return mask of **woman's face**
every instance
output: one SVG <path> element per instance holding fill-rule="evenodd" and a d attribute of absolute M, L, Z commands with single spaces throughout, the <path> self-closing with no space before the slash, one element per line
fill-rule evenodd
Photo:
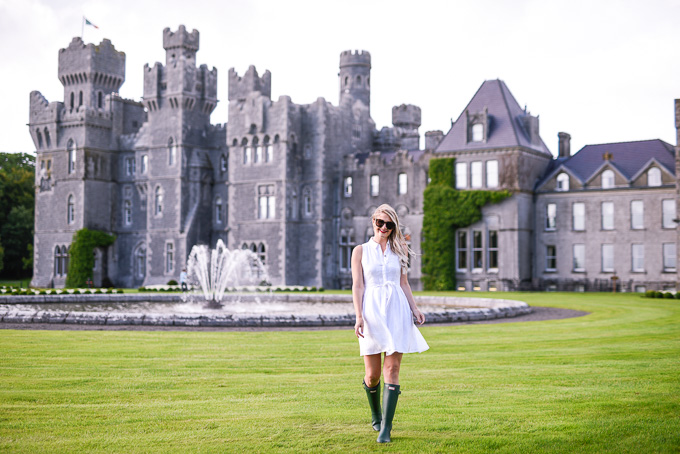
<path fill-rule="evenodd" d="M 379 212 L 374 216 L 373 223 L 374 237 L 377 242 L 382 242 L 382 240 L 387 240 L 393 231 L 396 227 L 394 223 L 391 219 L 387 214 L 383 212 Z"/>

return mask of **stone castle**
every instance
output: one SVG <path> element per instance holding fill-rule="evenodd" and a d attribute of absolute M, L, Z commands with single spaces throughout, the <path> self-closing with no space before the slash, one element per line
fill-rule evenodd
<path fill-rule="evenodd" d="M 59 78 L 64 87 L 64 102 L 48 102 L 37 90 L 30 94 L 30 131 L 36 147 L 36 200 L 33 286 L 64 286 L 73 232 L 85 227 L 115 234 L 115 244 L 95 251 L 94 282 L 126 287 L 161 284 L 177 278 L 193 245 L 223 241 L 231 248 L 247 248 L 257 253 L 267 268 L 272 285 L 297 285 L 349 288 L 351 248 L 372 236 L 370 216 L 377 205 L 387 202 L 396 208 L 412 249 L 420 253 L 424 195 L 430 159 L 456 157 L 456 184 L 459 189 L 509 189 L 514 195 L 499 204 L 483 207 L 483 220 L 457 232 L 457 280 L 460 290 L 558 289 L 587 290 L 611 288 L 613 275 L 623 291 L 676 288 L 676 148 L 659 140 L 588 146 L 571 156 L 568 133 L 559 133 L 559 157 L 554 159 L 539 134 L 539 118 L 522 109 L 501 80 L 485 81 L 449 130 L 425 132 L 424 149 L 420 147 L 421 110 L 415 105 L 399 105 L 392 109 L 392 126 L 378 130 L 370 115 L 371 57 L 367 51 L 342 51 L 339 67 L 340 99 L 336 106 L 322 98 L 311 104 L 295 104 L 287 95 L 271 100 L 271 74 L 267 70 L 261 77 L 252 65 L 242 76 L 231 69 L 228 74 L 228 124 L 211 124 L 210 116 L 217 103 L 217 69 L 195 65 L 200 33 L 180 28 L 162 31 L 166 62 L 144 67 L 144 94 L 141 102 L 121 98 L 117 93 L 125 79 L 125 55 L 105 39 L 96 47 L 77 38 L 59 52 Z M 421 288 L 420 260 L 414 262 L 409 273 L 413 288 Z"/>

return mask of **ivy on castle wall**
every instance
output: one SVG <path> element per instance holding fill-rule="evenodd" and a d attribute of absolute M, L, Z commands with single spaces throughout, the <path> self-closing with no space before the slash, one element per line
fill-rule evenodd
<path fill-rule="evenodd" d="M 455 159 L 451 158 L 431 159 L 429 167 L 430 182 L 424 193 L 423 243 L 422 247 L 423 255 L 423 282 L 425 290 L 456 290 L 456 257 L 455 238 L 456 230 L 470 225 L 482 219 L 481 209 L 484 205 L 499 203 L 512 194 L 506 190 L 496 191 L 474 190 L 459 191 L 455 189 Z"/>
<path fill-rule="evenodd" d="M 97 247 L 109 247 L 115 240 L 115 236 L 99 231 L 84 228 L 75 232 L 70 248 L 70 254 L 68 270 L 65 286 L 68 288 L 77 288 L 86 287 L 86 282 L 93 277 L 94 259 L 94 249 Z"/>

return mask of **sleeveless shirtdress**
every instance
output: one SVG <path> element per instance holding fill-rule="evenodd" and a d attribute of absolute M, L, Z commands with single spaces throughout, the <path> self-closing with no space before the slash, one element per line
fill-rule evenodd
<path fill-rule="evenodd" d="M 423 352 L 428 349 L 428 345 L 413 321 L 413 316 L 407 299 L 400 285 L 401 269 L 398 257 L 391 249 L 388 242 L 384 255 L 379 244 L 372 239 L 362 245 L 362 257 L 361 261 L 365 288 L 363 298 L 364 338 L 359 337 L 360 355 L 370 355 L 384 352 L 388 355 L 398 352 L 403 353 Z"/>

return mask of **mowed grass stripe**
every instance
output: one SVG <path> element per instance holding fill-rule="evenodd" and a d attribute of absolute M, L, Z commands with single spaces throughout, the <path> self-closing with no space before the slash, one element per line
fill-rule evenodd
<path fill-rule="evenodd" d="M 680 302 L 642 298 L 638 295 L 516 293 L 490 296 L 522 300 L 534 305 L 560 307 L 591 312 L 586 317 L 536 322 L 422 327 L 431 350 L 421 355 L 405 355 L 401 375 L 402 388 L 391 446 L 376 445 L 361 381 L 364 368 L 352 330 L 243 332 L 0 331 L 0 452 L 358 452 L 362 451 L 435 452 L 677 452 L 680 447 Z"/>

